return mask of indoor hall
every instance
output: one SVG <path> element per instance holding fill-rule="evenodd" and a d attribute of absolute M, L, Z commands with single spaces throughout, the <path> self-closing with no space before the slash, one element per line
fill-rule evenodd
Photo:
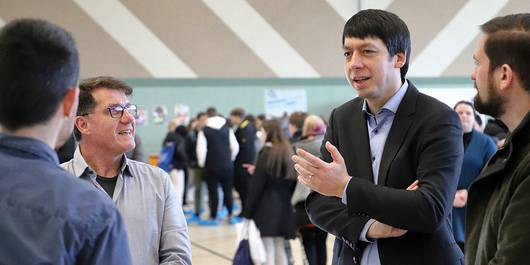
<path fill-rule="evenodd" d="M 326 240 L 327 265 L 335 258 L 347 264 L 385 264 L 394 259 L 413 263 L 464 261 L 464 234 L 471 242 L 470 252 L 485 246 L 503 246 L 492 233 L 480 234 L 480 226 L 465 227 L 464 221 L 469 191 L 485 165 L 519 159 L 525 155 L 508 157 L 526 144 L 524 117 L 511 115 L 525 113 L 527 100 L 520 77 L 527 76 L 504 58 L 523 58 L 513 46 L 496 49 L 504 52 L 498 65 L 509 74 L 493 76 L 485 61 L 489 62 L 488 37 L 499 28 L 479 26 L 493 18 L 530 11 L 530 6 L 523 0 L 411 1 L 383 0 L 264 1 L 252 0 L 216 1 L 60 0 L 44 3 L 37 0 L 0 0 L 0 57 L 0 161 L 0 182 L 0 239 L 0 264 L 33 264 L 40 254 L 75 257 L 67 241 L 97 230 L 106 222 L 85 223 L 100 209 L 117 238 L 107 250 L 109 261 L 121 255 L 125 264 L 130 253 L 131 264 L 155 264 L 165 259 L 180 259 L 183 264 L 232 264 L 238 246 L 237 229 L 244 221 L 242 198 L 252 202 L 253 210 L 246 213 L 269 235 L 262 237 L 268 253 L 281 251 L 272 258 L 292 257 L 293 264 L 306 264 L 299 234 L 289 242 L 291 253 L 281 246 L 283 238 L 291 238 L 301 226 L 333 231 L 352 220 L 359 220 L 336 238 L 330 234 Z M 511 193 L 489 194 L 480 199 L 471 191 L 468 200 L 474 208 L 489 204 L 470 219 L 476 225 L 486 212 L 503 219 L 490 211 L 508 209 Z M 62 107 L 46 106 L 56 111 L 34 126 L 50 126 L 43 130 L 18 130 L 24 114 L 44 115 L 43 96 L 39 89 L 54 91 Z M 75 49 L 67 67 L 59 53 L 24 52 L 43 43 Z M 42 220 L 61 215 L 81 227 L 91 227 L 57 241 L 63 223 Z M 210 170 L 202 177 L 200 221 L 195 216 L 195 169 Z M 14 30 L 9 26 L 24 18 L 59 35 L 46 34 L 47 30 Z M 293 225 L 288 215 L 305 210 L 305 198 L 309 203 L 306 223 Z M 233 191 L 231 200 L 216 195 L 220 208 L 208 199 L 218 188 Z M 249 142 L 253 144 L 252 159 L 243 161 L 237 156 Z M 234 167 L 234 171 L 209 167 L 219 158 Z M 307 117 L 316 116 L 325 124 L 306 129 Z M 21 33 L 42 37 L 42 43 L 31 36 L 17 44 L 12 36 Z M 504 239 L 523 233 L 525 228 L 514 225 Z M 28 218 L 15 209 L 34 209 L 38 218 Z M 254 127 L 249 141 L 237 130 Z M 329 175 L 329 165 L 340 164 L 340 173 Z M 232 214 L 224 215 L 222 205 L 236 205 Z M 301 201 L 292 201 L 298 187 L 302 187 Z M 35 162 L 34 148 L 48 167 Z M 195 123 L 202 114 L 209 116 L 199 128 Z M 401 35 L 389 41 L 379 32 Z M 488 225 L 511 224 L 485 218 Z M 343 157 L 342 165 L 333 148 L 325 143 L 329 141 Z M 70 184 L 69 176 L 79 178 L 82 185 Z M 57 169 L 54 152 L 58 152 L 60 166 L 68 172 Z M 484 261 L 496 253 L 481 251 Z M 55 175 L 37 176 L 48 169 Z M 234 179 L 248 176 L 244 185 Z M 225 152 L 212 158 L 213 149 Z M 185 153 L 177 165 L 174 156 Z M 46 134 L 35 138 L 28 131 Z M 79 194 L 91 194 L 92 202 Z M 404 111 L 412 115 L 405 122 Z M 47 214 L 51 208 L 61 214 Z M 208 207 L 220 212 L 211 215 Z M 213 107 L 215 114 L 205 114 Z"/>

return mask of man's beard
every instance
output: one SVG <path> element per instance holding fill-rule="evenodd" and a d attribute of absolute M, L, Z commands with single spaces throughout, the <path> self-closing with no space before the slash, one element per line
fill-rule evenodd
<path fill-rule="evenodd" d="M 489 99 L 487 101 L 483 100 L 479 97 L 479 94 L 476 82 L 474 84 L 475 89 L 477 89 L 477 94 L 474 98 L 474 105 L 476 110 L 480 113 L 488 115 L 498 119 L 505 113 L 505 106 L 504 101 L 496 91 L 494 84 L 490 77 L 488 79 L 488 85 L 487 87 Z"/>

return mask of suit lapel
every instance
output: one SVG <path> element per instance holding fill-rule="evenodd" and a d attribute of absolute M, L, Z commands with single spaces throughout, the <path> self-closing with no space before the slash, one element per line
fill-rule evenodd
<path fill-rule="evenodd" d="M 406 93 L 399 106 L 387 139 L 384 148 L 381 160 L 378 181 L 378 185 L 385 185 L 386 183 L 389 168 L 396 155 L 404 141 L 408 130 L 412 124 L 414 116 L 413 115 L 416 110 L 416 103 L 419 92 L 409 80 L 409 86 Z"/>

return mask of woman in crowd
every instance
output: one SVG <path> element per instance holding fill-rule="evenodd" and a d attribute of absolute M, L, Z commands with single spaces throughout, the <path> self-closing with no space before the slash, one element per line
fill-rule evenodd
<path fill-rule="evenodd" d="M 295 222 L 292 208 L 290 201 L 292 192 L 296 183 L 296 176 L 291 159 L 293 153 L 288 141 L 283 134 L 281 129 L 280 124 L 277 120 L 265 120 L 261 130 L 264 136 L 265 142 L 264 146 L 260 152 L 258 158 L 252 179 L 249 185 L 249 189 L 247 199 L 247 206 L 243 216 L 249 219 L 253 219 L 260 231 L 267 255 L 267 260 L 266 264 L 273 264 L 282 265 L 287 264 L 284 241 L 285 238 L 291 239 L 295 237 Z"/>
<path fill-rule="evenodd" d="M 292 197 L 291 202 L 294 206 L 296 223 L 298 231 L 300 232 L 307 260 L 310 265 L 326 265 L 327 254 L 326 243 L 327 233 L 323 231 L 311 223 L 305 209 L 305 200 L 310 191 L 310 189 L 298 182 Z M 294 149 L 301 148 L 316 156 L 320 156 L 320 147 L 322 143 L 326 129 L 326 126 L 323 120 L 319 117 L 315 115 L 309 115 L 304 121 L 302 129 L 302 136 L 301 140 L 293 144 Z"/>
<path fill-rule="evenodd" d="M 176 192 L 178 198 L 182 198 L 185 190 L 185 174 L 184 170 L 186 167 L 186 156 L 181 147 L 185 142 L 185 138 L 181 134 L 176 131 L 179 126 L 179 121 L 173 119 L 168 124 L 168 131 L 163 141 L 162 148 L 162 156 L 167 158 L 162 158 L 163 161 L 159 161 L 159 165 L 169 173 L 171 180 Z M 161 162 L 166 166 L 161 166 Z M 169 163 L 166 163 L 166 160 L 169 160 Z"/>
<path fill-rule="evenodd" d="M 467 101 L 460 101 L 455 105 L 454 109 L 459 115 L 464 133 L 463 137 L 464 151 L 464 158 L 453 206 L 453 232 L 456 240 L 463 252 L 464 250 L 465 213 L 465 207 L 467 200 L 467 189 L 473 181 L 479 174 L 490 157 L 495 153 L 496 149 L 495 143 L 487 136 L 479 132 L 474 129 L 475 117 L 476 113 L 472 104 Z"/>

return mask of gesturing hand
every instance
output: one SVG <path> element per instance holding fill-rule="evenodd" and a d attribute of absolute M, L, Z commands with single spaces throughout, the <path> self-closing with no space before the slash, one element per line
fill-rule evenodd
<path fill-rule="evenodd" d="M 329 142 L 326 142 L 325 146 L 333 160 L 330 164 L 324 161 L 306 151 L 298 148 L 296 154 L 292 158 L 295 163 L 295 169 L 299 174 L 298 178 L 301 183 L 313 190 L 327 196 L 332 196 L 341 197 L 344 189 L 348 182 L 349 176 L 343 158 L 336 147 Z"/>

